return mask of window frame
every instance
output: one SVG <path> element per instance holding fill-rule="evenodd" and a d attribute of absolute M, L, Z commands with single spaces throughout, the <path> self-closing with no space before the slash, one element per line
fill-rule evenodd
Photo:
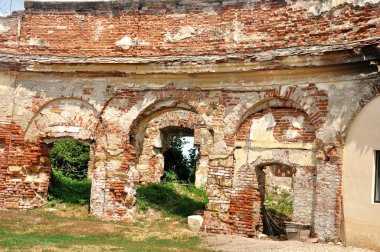
<path fill-rule="evenodd" d="M 375 172 L 374 195 L 373 200 L 374 198 L 374 203 L 380 203 L 380 195 L 378 195 L 377 194 L 377 188 L 380 187 L 380 154 L 380 150 L 376 150 L 375 153 Z M 378 200 L 376 199 L 377 197 L 378 199 Z M 380 192 L 378 193 L 380 194 Z"/>

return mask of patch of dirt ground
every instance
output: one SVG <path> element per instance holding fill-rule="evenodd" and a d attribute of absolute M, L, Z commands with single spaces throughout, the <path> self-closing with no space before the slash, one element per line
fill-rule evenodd
<path fill-rule="evenodd" d="M 204 234 L 202 237 L 203 244 L 201 245 L 203 248 L 217 251 L 230 252 L 243 252 L 247 251 L 251 252 L 258 251 L 268 251 L 273 252 L 277 251 L 288 252 L 295 252 L 299 251 L 306 252 L 339 252 L 343 251 L 345 252 L 349 251 L 356 252 L 370 252 L 374 250 L 371 250 L 340 245 L 331 244 L 313 243 L 305 243 L 297 241 L 276 241 L 268 239 L 264 240 L 243 237 L 232 235 Z"/>

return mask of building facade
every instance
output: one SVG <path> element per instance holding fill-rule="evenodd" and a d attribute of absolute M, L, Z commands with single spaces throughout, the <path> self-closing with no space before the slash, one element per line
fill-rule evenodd
<path fill-rule="evenodd" d="M 163 170 L 162 151 L 167 143 L 164 136 L 173 133 L 173 128 L 190 130 L 200 148 L 200 159 L 197 172 L 197 184 L 206 188 L 209 200 L 205 214 L 204 228 L 210 232 L 239 234 L 250 237 L 262 232 L 262 172 L 265 167 L 291 174 L 294 194 L 293 220 L 312 225 L 313 235 L 323 240 L 341 239 L 353 245 L 380 249 L 380 204 L 376 195 L 380 192 L 380 173 L 377 169 L 377 152 L 380 148 L 379 120 L 380 90 L 380 0 L 273 1 L 209 0 L 159 0 L 71 1 L 25 0 L 25 11 L 0 19 L 0 209 L 26 209 L 41 206 L 46 200 L 51 168 L 48 156 L 51 143 L 58 139 L 71 138 L 90 143 L 93 151 L 90 165 L 92 177 L 91 213 L 100 218 L 122 220 L 133 218 L 136 186 L 141 183 L 158 182 Z"/>

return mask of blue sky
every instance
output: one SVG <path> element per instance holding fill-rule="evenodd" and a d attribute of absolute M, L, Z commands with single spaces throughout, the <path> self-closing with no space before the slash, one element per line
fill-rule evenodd
<path fill-rule="evenodd" d="M 0 0 L 0 16 L 5 16 L 10 15 L 12 11 L 21 10 L 25 9 L 24 8 L 24 0 Z"/>
<path fill-rule="evenodd" d="M 188 142 L 183 146 L 182 152 L 185 156 L 189 157 L 190 149 L 194 147 L 194 137 L 183 137 L 184 140 Z"/>

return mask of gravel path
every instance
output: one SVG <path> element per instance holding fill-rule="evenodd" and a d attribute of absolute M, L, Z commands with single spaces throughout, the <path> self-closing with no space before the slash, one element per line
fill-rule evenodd
<path fill-rule="evenodd" d="M 238 236 L 230 235 L 224 235 L 208 234 L 203 236 L 203 240 L 204 242 L 203 247 L 209 249 L 218 251 L 239 252 L 250 251 L 248 252 L 259 251 L 268 251 L 273 252 L 277 251 L 292 252 L 302 251 L 313 252 L 338 252 L 342 251 L 363 252 L 369 252 L 374 250 L 363 249 L 347 246 L 330 244 L 314 243 L 304 243 L 296 241 L 284 241 L 262 240 L 242 237 Z"/>

